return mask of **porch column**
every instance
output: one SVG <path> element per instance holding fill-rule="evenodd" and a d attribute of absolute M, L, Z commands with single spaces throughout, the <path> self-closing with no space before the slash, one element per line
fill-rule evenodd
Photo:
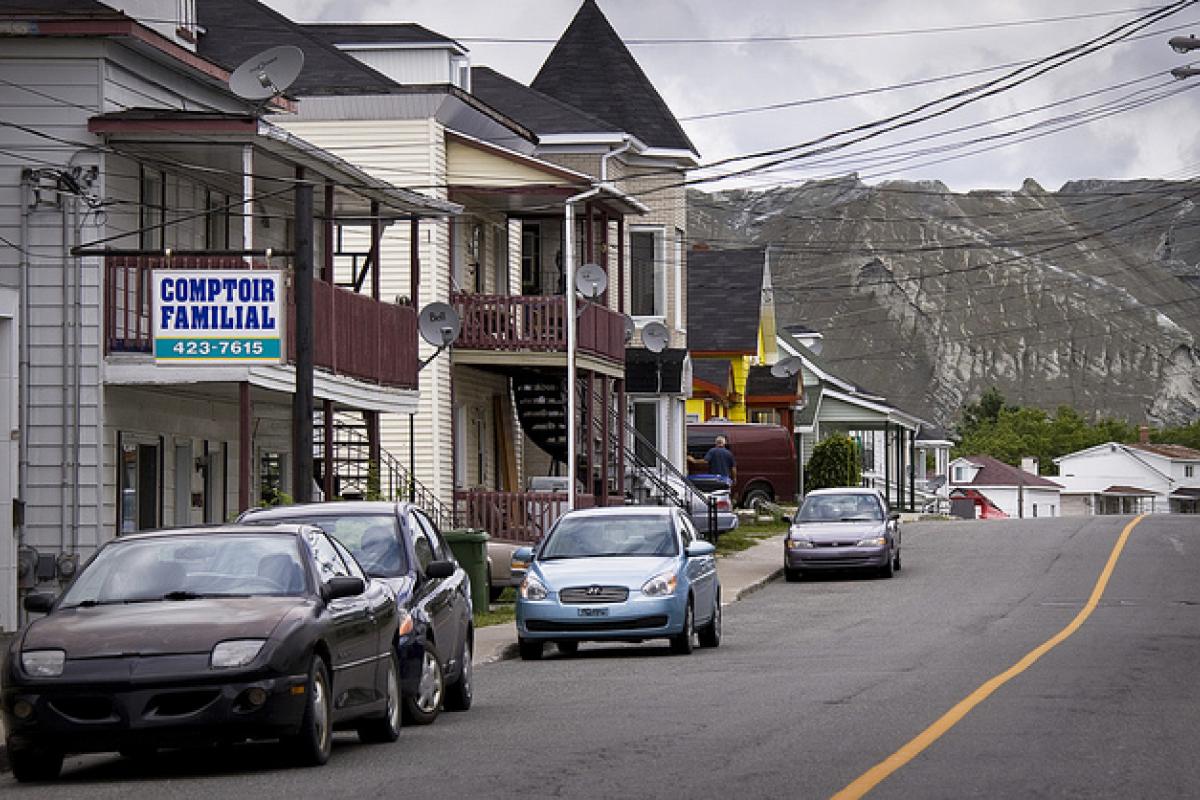
<path fill-rule="evenodd" d="M 335 497 L 335 477 L 334 454 L 334 409 L 332 400 L 326 399 L 323 402 L 324 457 L 323 486 L 324 499 L 327 503 Z"/>
<path fill-rule="evenodd" d="M 915 430 L 909 430 L 909 448 L 910 468 L 908 473 L 909 479 L 909 496 L 910 510 L 916 512 L 915 493 L 916 468 L 915 459 L 916 452 L 915 447 L 915 438 L 916 434 Z"/>
<path fill-rule="evenodd" d="M 412 307 L 419 312 L 420 308 L 419 297 L 420 275 L 419 230 L 419 220 L 415 216 L 410 219 L 410 295 Z"/>
<path fill-rule="evenodd" d="M 625 437 L 626 407 L 625 382 L 623 378 L 614 379 L 617 399 L 617 454 L 616 459 L 618 495 L 623 499 L 625 495 L 625 470 L 624 459 Z"/>
<path fill-rule="evenodd" d="M 624 216 L 619 216 L 617 220 L 617 290 L 618 294 L 617 309 L 618 313 L 624 313 L 625 278 L 624 267 Z"/>
<path fill-rule="evenodd" d="M 594 412 L 595 372 L 589 369 L 586 373 L 586 392 L 584 438 L 586 445 L 586 471 L 587 476 L 585 485 L 587 492 L 595 498 L 597 494 L 595 488 L 594 453 L 595 449 L 594 426 Z"/>
<path fill-rule="evenodd" d="M 373 254 L 371 261 L 371 297 L 376 300 L 380 300 L 380 270 L 382 225 L 380 217 L 380 205 L 378 201 L 372 201 L 370 210 L 371 216 L 370 234 L 371 238 L 371 250 Z"/>
<path fill-rule="evenodd" d="M 889 505 L 892 506 L 890 473 L 891 471 L 891 459 L 890 424 L 885 421 L 883 430 L 884 452 L 884 480 L 885 498 Z"/>
<path fill-rule="evenodd" d="M 296 383 L 292 406 L 293 418 L 293 496 L 298 503 L 311 502 L 313 480 L 314 348 L 313 241 L 313 185 L 304 181 L 304 170 L 298 166 L 296 170 L 295 202 L 294 249 L 295 342 L 296 353 L 295 376 Z"/>
<path fill-rule="evenodd" d="M 375 487 L 377 491 L 382 491 L 381 457 L 380 426 L 380 413 L 375 411 L 362 411 L 363 416 L 366 427 L 366 433 L 368 441 L 368 469 L 376 470 L 376 483 Z"/>
<path fill-rule="evenodd" d="M 611 407 L 610 403 L 611 377 L 602 374 L 601 378 L 602 436 L 602 444 L 601 481 L 603 489 L 604 505 L 609 505 L 609 467 L 610 457 L 613 453 L 611 438 Z"/>
<path fill-rule="evenodd" d="M 610 269 L 609 246 L 609 229 L 610 221 L 607 208 L 602 208 L 601 215 L 601 228 L 602 232 L 600 264 L 608 277 L 605 292 L 601 295 L 600 303 L 606 307 L 610 305 L 609 299 L 612 289 L 612 277 Z"/>
<path fill-rule="evenodd" d="M 334 243 L 335 231 L 334 216 L 334 183 L 327 179 L 324 188 L 324 229 L 323 256 L 321 274 L 321 280 L 330 283 L 334 283 Z"/>
<path fill-rule="evenodd" d="M 253 404 L 250 384 L 242 381 L 239 385 L 239 425 L 238 458 L 239 469 L 238 482 L 238 512 L 246 511 L 251 505 L 252 481 L 252 455 L 253 447 L 252 434 Z"/>

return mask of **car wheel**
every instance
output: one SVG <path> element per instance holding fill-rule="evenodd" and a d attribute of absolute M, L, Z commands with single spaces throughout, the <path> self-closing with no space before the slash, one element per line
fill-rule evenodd
<path fill-rule="evenodd" d="M 388 672 L 386 684 L 387 702 L 384 715 L 380 718 L 368 720 L 360 724 L 357 728 L 359 739 L 365 743 L 389 743 L 398 740 L 402 724 L 401 695 L 397 655 L 393 652 L 388 660 Z"/>
<path fill-rule="evenodd" d="M 307 702 L 299 734 L 285 741 L 297 763 L 307 766 L 321 766 L 329 760 L 332 746 L 332 699 L 328 669 L 321 656 L 313 656 L 306 691 Z"/>
<path fill-rule="evenodd" d="M 520 638 L 518 642 L 519 655 L 522 660 L 531 661 L 540 660 L 543 653 L 543 642 L 539 640 L 532 640 Z"/>
<path fill-rule="evenodd" d="M 702 647 L 709 648 L 715 648 L 720 645 L 721 637 L 722 611 L 719 591 L 718 593 L 715 602 L 712 618 L 709 623 L 699 629 L 699 643 Z"/>
<path fill-rule="evenodd" d="M 465 711 L 470 709 L 473 699 L 473 665 L 472 632 L 468 630 L 460 655 L 460 673 L 458 679 L 446 688 L 446 694 L 444 706 L 448 711 Z"/>
<path fill-rule="evenodd" d="M 743 507 L 750 509 L 757 509 L 758 505 L 772 500 L 772 495 L 769 489 L 764 486 L 756 484 L 748 488 L 744 494 L 742 500 Z"/>
<path fill-rule="evenodd" d="M 685 617 L 682 630 L 678 635 L 672 636 L 669 640 L 671 652 L 680 655 L 687 655 L 693 652 L 694 617 L 693 602 L 689 597 L 685 613 Z"/>
<path fill-rule="evenodd" d="M 789 568 L 785 567 L 784 572 L 785 581 L 794 583 L 802 581 L 803 577 L 803 573 L 799 569 Z"/>
<path fill-rule="evenodd" d="M 423 648 L 418 684 L 414 694 L 404 696 L 403 703 L 404 721 L 415 725 L 429 725 L 435 720 L 442 706 L 445 693 L 444 677 L 441 665 L 431 645 L 426 643 Z"/>
<path fill-rule="evenodd" d="M 9 759 L 13 774 L 18 782 L 31 782 L 50 781 L 58 778 L 61 772 L 63 761 L 63 753 L 41 748 L 19 748 L 10 750 Z"/>
<path fill-rule="evenodd" d="M 895 554 L 893 563 L 894 571 L 901 571 L 902 568 L 901 555 L 898 549 Z"/>
<path fill-rule="evenodd" d="M 576 641 L 571 641 L 560 641 L 556 643 L 556 648 L 561 654 L 570 656 L 578 653 L 579 647 L 579 643 Z"/>
<path fill-rule="evenodd" d="M 881 567 L 879 573 L 882 578 L 888 579 L 893 577 L 895 570 L 893 557 L 890 553 L 885 564 L 885 565 Z"/>

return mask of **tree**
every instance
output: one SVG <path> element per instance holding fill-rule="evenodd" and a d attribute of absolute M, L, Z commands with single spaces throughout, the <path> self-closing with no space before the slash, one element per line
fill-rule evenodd
<path fill-rule="evenodd" d="M 993 386 L 984 392 L 976 403 L 967 405 L 962 408 L 962 421 L 960 425 L 960 432 L 964 437 L 975 430 L 995 424 L 1003 410 L 1017 410 L 1016 406 L 1008 405 L 1004 396 L 997 387 Z"/>
<path fill-rule="evenodd" d="M 861 459 L 857 443 L 847 435 L 838 434 L 823 440 L 815 445 L 805 471 L 805 492 L 822 488 L 856 486 L 861 485 Z"/>

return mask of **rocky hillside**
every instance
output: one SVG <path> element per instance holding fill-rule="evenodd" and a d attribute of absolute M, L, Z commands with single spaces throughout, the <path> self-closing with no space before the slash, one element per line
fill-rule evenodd
<path fill-rule="evenodd" d="M 904 408 L 941 424 L 954 423 L 960 406 L 994 384 L 1013 402 L 1053 409 L 1063 403 L 1084 412 L 1142 422 L 1178 424 L 1192 422 L 1200 412 L 1200 183 L 1078 181 L 1049 193 L 1030 180 L 1019 190 L 953 194 L 943 184 L 895 182 L 869 187 L 852 177 L 760 192 L 691 193 L 689 238 L 716 248 L 750 243 L 770 245 L 779 324 L 802 323 L 825 334 L 824 356 L 840 374 L 888 397 Z"/>

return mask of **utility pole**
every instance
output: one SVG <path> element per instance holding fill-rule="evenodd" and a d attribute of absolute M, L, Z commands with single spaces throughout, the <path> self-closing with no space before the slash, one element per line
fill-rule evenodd
<path fill-rule="evenodd" d="M 303 168 L 297 168 L 295 193 L 294 266 L 293 275 L 296 313 L 295 338 L 296 347 L 295 390 L 293 398 L 293 497 L 297 503 L 312 502 L 313 468 L 314 360 L 313 312 L 314 307 L 313 284 L 313 186 L 303 181 L 304 175 Z"/>

